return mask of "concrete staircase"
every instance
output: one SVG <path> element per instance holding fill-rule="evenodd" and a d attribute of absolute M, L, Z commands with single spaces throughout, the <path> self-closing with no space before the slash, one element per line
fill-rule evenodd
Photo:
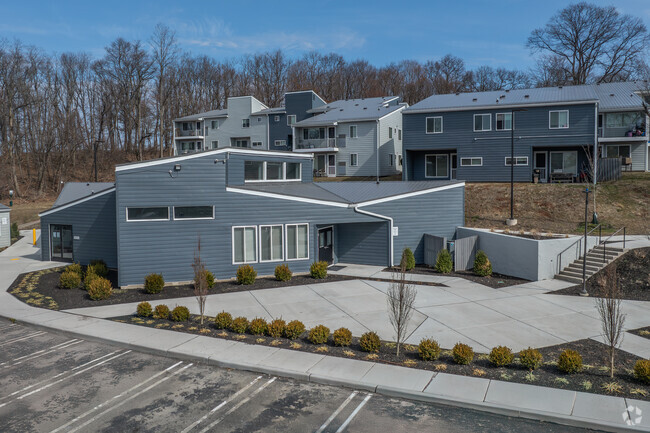
<path fill-rule="evenodd" d="M 587 279 L 612 262 L 627 251 L 622 248 L 607 246 L 605 250 L 602 243 L 589 250 L 586 257 L 586 275 Z M 563 269 L 555 278 L 577 284 L 582 284 L 582 280 L 583 258 L 576 260 Z M 605 261 L 602 260 L 604 255 Z"/>

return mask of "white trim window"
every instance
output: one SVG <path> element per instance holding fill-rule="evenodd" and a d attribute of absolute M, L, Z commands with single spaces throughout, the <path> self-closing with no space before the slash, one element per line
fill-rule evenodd
<path fill-rule="evenodd" d="M 388 138 L 391 139 L 393 138 L 393 128 L 391 127 L 389 127 L 388 130 L 389 135 Z"/>
<path fill-rule="evenodd" d="M 265 161 L 256 161 L 248 160 L 244 162 L 244 182 L 269 182 L 292 181 L 301 181 L 301 163 L 297 162 Z"/>
<path fill-rule="evenodd" d="M 391 154 L 387 155 L 389 156 L 389 160 L 388 162 L 390 167 L 391 165 L 391 168 L 394 164 L 395 158 L 395 154 Z"/>
<path fill-rule="evenodd" d="M 281 261 L 283 260 L 283 251 L 284 253 L 283 242 L 284 238 L 283 233 L 283 225 L 262 225 L 259 227 L 260 233 L 260 262 Z"/>
<path fill-rule="evenodd" d="M 274 118 L 274 122 L 276 122 L 276 123 L 280 121 L 280 117 L 279 115 L 275 115 Z"/>
<path fill-rule="evenodd" d="M 126 221 L 168 221 L 170 218 L 169 211 L 169 207 L 165 206 L 153 206 L 149 207 L 126 207 Z"/>
<path fill-rule="evenodd" d="M 262 146 L 262 142 L 260 141 L 253 141 L 252 144 L 253 147 L 260 147 Z"/>
<path fill-rule="evenodd" d="M 508 131 L 512 130 L 512 113 L 498 113 L 495 115 L 496 121 L 495 130 L 500 131 Z"/>
<path fill-rule="evenodd" d="M 218 147 L 218 142 L 219 144 L 218 140 L 215 140 L 211 141 L 211 149 L 217 149 Z"/>
<path fill-rule="evenodd" d="M 247 119 L 242 119 L 242 128 L 249 128 L 250 126 L 250 119 L 246 118 Z"/>
<path fill-rule="evenodd" d="M 569 110 L 558 110 L 556 111 L 549 111 L 549 129 L 565 129 L 569 128 Z"/>
<path fill-rule="evenodd" d="M 173 206 L 173 212 L 174 220 L 207 220 L 214 219 L 214 206 Z"/>
<path fill-rule="evenodd" d="M 474 120 L 474 132 L 482 132 L 491 131 L 491 114 L 474 114 L 473 118 Z"/>
<path fill-rule="evenodd" d="M 286 254 L 287 260 L 296 260 L 309 259 L 309 225 L 305 223 L 301 224 L 286 224 Z"/>
<path fill-rule="evenodd" d="M 349 128 L 349 138 L 358 138 L 357 131 L 357 125 L 350 125 Z"/>
<path fill-rule="evenodd" d="M 427 117 L 425 121 L 426 125 L 426 134 L 437 134 L 443 132 L 443 120 L 442 116 L 437 116 L 435 117 Z"/>
<path fill-rule="evenodd" d="M 215 130 L 219 128 L 219 121 L 217 120 L 211 120 L 211 129 Z"/>
<path fill-rule="evenodd" d="M 278 147 L 286 147 L 286 140 L 275 140 L 274 143 L 275 146 Z"/>
<path fill-rule="evenodd" d="M 296 123 L 296 115 L 287 115 L 287 126 L 291 126 Z"/>
<path fill-rule="evenodd" d="M 460 166 L 464 167 L 471 166 L 482 166 L 483 164 L 483 158 L 481 157 L 463 157 L 465 158 L 460 158 Z"/>
<path fill-rule="evenodd" d="M 445 178 L 449 177 L 449 154 L 426 154 L 425 157 L 425 178 Z"/>
<path fill-rule="evenodd" d="M 549 160 L 550 172 L 551 174 L 558 173 L 572 174 L 577 177 L 578 171 L 577 167 L 578 165 L 578 160 L 577 151 L 549 151 Z"/>
<path fill-rule="evenodd" d="M 351 153 L 350 156 L 350 165 L 351 167 L 355 167 L 358 166 L 358 153 Z"/>
<path fill-rule="evenodd" d="M 402 139 L 402 129 L 398 129 L 398 140 L 401 141 Z"/>
<path fill-rule="evenodd" d="M 253 263 L 257 262 L 257 226 L 234 226 L 232 230 L 232 256 L 233 264 L 249 263 Z"/>
<path fill-rule="evenodd" d="M 516 156 L 514 157 L 515 161 L 515 166 L 527 166 L 528 164 L 528 157 L 526 156 Z M 505 157 L 505 165 L 510 167 L 511 163 L 511 157 Z"/>
<path fill-rule="evenodd" d="M 610 158 L 631 157 L 631 145 L 607 145 L 605 151 L 605 157 Z"/>

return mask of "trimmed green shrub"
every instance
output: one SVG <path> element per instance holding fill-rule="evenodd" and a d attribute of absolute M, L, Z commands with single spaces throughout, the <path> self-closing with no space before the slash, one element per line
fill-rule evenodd
<path fill-rule="evenodd" d="M 505 346 L 497 346 L 492 349 L 488 357 L 489 361 L 494 365 L 498 367 L 506 366 L 511 364 L 514 358 L 514 355 L 511 349 Z"/>
<path fill-rule="evenodd" d="M 275 275 L 276 280 L 281 281 L 289 281 L 292 277 L 292 272 L 289 268 L 287 264 L 279 264 L 275 269 L 274 275 Z"/>
<path fill-rule="evenodd" d="M 88 294 L 92 300 L 103 300 L 107 299 L 111 296 L 112 292 L 112 287 L 111 282 L 107 279 L 101 277 L 93 278 L 88 287 Z"/>
<path fill-rule="evenodd" d="M 344 327 L 343 327 L 334 331 L 332 338 L 333 341 L 336 346 L 345 347 L 350 346 L 352 339 L 352 334 L 350 330 Z"/>
<path fill-rule="evenodd" d="M 188 308 L 184 306 L 177 306 L 171 311 L 170 315 L 170 319 L 173 321 L 178 322 L 183 322 L 189 320 L 190 316 L 190 313 Z"/>
<path fill-rule="evenodd" d="M 274 319 L 268 324 L 267 333 L 270 337 L 278 338 L 284 336 L 286 327 L 286 322 L 282 319 Z"/>
<path fill-rule="evenodd" d="M 313 262 L 310 268 L 310 274 L 312 278 L 317 279 L 324 279 L 327 277 L 327 273 L 328 263 L 324 261 Z"/>
<path fill-rule="evenodd" d="M 78 263 L 72 263 L 65 268 L 65 271 L 73 272 L 78 274 L 80 276 L 83 274 L 81 265 Z"/>
<path fill-rule="evenodd" d="M 453 268 L 453 263 L 451 253 L 447 249 L 443 249 L 438 253 L 435 266 L 435 270 L 440 273 L 446 274 L 452 272 Z"/>
<path fill-rule="evenodd" d="M 144 288 L 145 292 L 150 294 L 154 294 L 162 292 L 165 283 L 162 274 L 157 274 L 153 273 L 146 276 L 144 283 Z"/>
<path fill-rule="evenodd" d="M 205 271 L 206 281 L 207 285 L 209 289 L 212 289 L 214 287 L 215 283 L 215 278 L 213 273 L 207 270 Z"/>
<path fill-rule="evenodd" d="M 18 225 L 15 221 L 11 226 L 11 238 L 14 239 L 19 237 L 20 235 Z"/>
<path fill-rule="evenodd" d="M 646 384 L 650 384 L 650 360 L 641 359 L 637 360 L 634 366 L 634 375 L 636 379 Z"/>
<path fill-rule="evenodd" d="M 153 312 L 151 304 L 148 302 L 144 301 L 144 302 L 139 303 L 137 307 L 137 315 L 141 317 L 148 317 L 152 316 Z"/>
<path fill-rule="evenodd" d="M 476 275 L 481 276 L 492 276 L 492 266 L 485 252 L 479 250 L 476 254 L 473 270 Z"/>
<path fill-rule="evenodd" d="M 92 281 L 96 279 L 101 277 L 92 271 L 92 267 L 90 272 L 87 271 L 84 280 L 84 286 L 83 288 L 87 291 Z"/>
<path fill-rule="evenodd" d="M 78 287 L 81 283 L 81 278 L 78 273 L 66 270 L 60 276 L 59 287 L 65 289 L 74 289 Z"/>
<path fill-rule="evenodd" d="M 418 349 L 419 354 L 421 359 L 426 361 L 430 361 L 438 359 L 442 350 L 436 340 L 430 339 L 422 339 L 419 344 Z"/>
<path fill-rule="evenodd" d="M 323 344 L 327 342 L 330 333 L 330 329 L 323 325 L 318 325 L 311 329 L 310 329 L 308 337 L 309 341 L 314 344 Z"/>
<path fill-rule="evenodd" d="M 98 259 L 96 260 L 92 260 L 89 265 L 93 267 L 95 271 L 96 274 L 102 277 L 106 277 L 108 274 L 108 268 L 106 264 L 103 260 Z"/>
<path fill-rule="evenodd" d="M 522 350 L 519 354 L 519 360 L 521 365 L 532 371 L 538 368 L 542 365 L 543 361 L 543 356 L 540 351 L 529 347 L 528 349 Z"/>
<path fill-rule="evenodd" d="M 249 333 L 253 335 L 264 335 L 268 329 L 268 325 L 265 319 L 261 318 L 255 318 L 250 321 L 248 328 Z"/>
<path fill-rule="evenodd" d="M 474 355 L 473 349 L 469 346 L 465 344 L 461 343 L 457 343 L 452 350 L 453 361 L 460 365 L 468 365 L 473 361 Z"/>
<path fill-rule="evenodd" d="M 240 334 L 241 334 L 245 333 L 248 328 L 249 324 L 249 320 L 245 317 L 241 317 L 241 316 L 234 319 L 233 320 L 230 325 L 229 329 L 233 332 Z"/>
<path fill-rule="evenodd" d="M 407 247 L 403 251 L 400 264 L 404 266 L 406 271 L 412 270 L 415 266 L 415 258 L 413 253 L 411 249 Z"/>
<path fill-rule="evenodd" d="M 284 333 L 285 337 L 289 339 L 294 340 L 300 337 L 306 330 L 305 326 L 300 320 L 294 320 L 289 322 L 286 326 Z"/>
<path fill-rule="evenodd" d="M 153 317 L 159 319 L 163 319 L 167 320 L 169 318 L 170 312 L 169 307 L 163 304 L 160 304 L 155 307 Z"/>
<path fill-rule="evenodd" d="M 367 332 L 362 335 L 359 340 L 359 344 L 361 349 L 366 352 L 378 352 L 381 346 L 381 342 L 378 335 L 374 332 L 370 331 L 372 332 Z"/>
<path fill-rule="evenodd" d="M 245 285 L 251 285 L 254 283 L 257 276 L 257 273 L 252 266 L 248 265 L 241 265 L 237 270 L 236 276 L 236 280 L 238 284 Z"/>
<path fill-rule="evenodd" d="M 233 320 L 232 315 L 227 312 L 223 311 L 219 313 L 218 313 L 215 318 L 215 327 L 218 329 L 229 329 Z"/>
<path fill-rule="evenodd" d="M 565 373 L 570 374 L 579 372 L 582 368 L 582 358 L 580 354 L 576 351 L 571 349 L 567 349 L 559 355 L 557 365 L 559 370 Z"/>

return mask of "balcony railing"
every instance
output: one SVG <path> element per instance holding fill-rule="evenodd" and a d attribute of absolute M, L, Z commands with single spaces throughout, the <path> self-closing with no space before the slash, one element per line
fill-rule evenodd
<path fill-rule="evenodd" d="M 324 139 L 299 139 L 294 147 L 297 149 L 316 149 L 337 148 L 346 146 L 346 138 L 328 138 Z"/>
<path fill-rule="evenodd" d="M 186 130 L 184 131 L 178 128 L 176 128 L 175 133 L 176 137 L 197 137 L 202 136 L 202 131 L 201 129 L 195 130 Z"/>

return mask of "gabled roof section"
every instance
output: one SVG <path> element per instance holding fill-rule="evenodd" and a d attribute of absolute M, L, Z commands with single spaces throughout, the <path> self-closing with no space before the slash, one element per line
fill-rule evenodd
<path fill-rule="evenodd" d="M 294 126 L 299 127 L 319 126 L 330 125 L 340 122 L 367 121 L 377 120 L 387 115 L 405 108 L 408 104 L 399 104 L 399 97 L 383 97 L 359 99 L 340 100 L 306 111 L 315 115 L 314 117 L 308 118 L 294 124 Z"/>
<path fill-rule="evenodd" d="M 278 107 L 274 108 L 267 108 L 250 114 L 253 115 L 266 115 L 281 114 L 285 113 L 285 107 Z"/>
<path fill-rule="evenodd" d="M 221 109 L 217 110 L 213 110 L 186 116 L 174 119 L 175 122 L 190 121 L 199 121 L 205 119 L 218 118 L 227 117 L 228 113 L 227 109 Z"/>
<path fill-rule="evenodd" d="M 650 84 L 646 81 L 629 81 L 631 82 L 605 83 L 593 86 L 599 100 L 599 105 L 600 111 L 640 110 L 643 106 L 643 99 L 641 94 L 650 91 Z"/>
<path fill-rule="evenodd" d="M 53 205 L 53 208 L 87 197 L 96 193 L 101 192 L 114 187 L 114 183 L 102 182 L 66 182 L 63 188 L 57 199 Z"/>
<path fill-rule="evenodd" d="M 0 212 L 12 211 L 11 210 L 11 208 L 5 205 L 0 203 Z"/>
<path fill-rule="evenodd" d="M 461 186 L 465 184 L 460 181 L 390 181 L 382 182 L 360 181 L 356 182 L 319 182 L 318 185 L 322 188 L 342 198 L 350 203 L 361 203 L 418 192 L 452 186 Z"/>

